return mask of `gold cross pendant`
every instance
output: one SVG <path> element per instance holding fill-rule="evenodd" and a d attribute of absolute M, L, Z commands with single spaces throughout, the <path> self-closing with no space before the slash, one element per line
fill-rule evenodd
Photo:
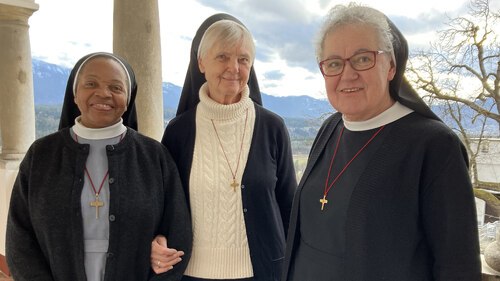
<path fill-rule="evenodd" d="M 233 191 L 236 191 L 236 186 L 237 188 L 239 184 L 238 184 L 234 178 L 233 179 L 233 180 L 231 184 L 230 185 L 233 189 Z"/>
<path fill-rule="evenodd" d="M 328 203 L 328 200 L 326 198 L 326 194 L 325 194 L 322 199 L 318 200 L 321 202 L 321 210 L 325 209 L 324 208 L 324 205 Z"/>
<path fill-rule="evenodd" d="M 99 215 L 99 207 L 103 207 L 104 206 L 104 202 L 100 201 L 99 200 L 99 196 L 100 195 L 96 194 L 95 199 L 95 201 L 91 201 L 90 204 L 91 207 L 95 207 L 96 209 L 96 219 L 98 219 Z"/>

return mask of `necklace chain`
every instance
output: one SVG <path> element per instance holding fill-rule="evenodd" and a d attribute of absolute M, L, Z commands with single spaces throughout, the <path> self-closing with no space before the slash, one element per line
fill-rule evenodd
<path fill-rule="evenodd" d="M 377 130 L 370 138 L 357 152 L 347 163 L 333 180 L 330 184 L 328 184 L 334 161 L 339 147 L 340 141 L 344 131 L 345 127 L 342 127 L 341 131 L 339 135 L 333 155 L 331 159 L 329 168 L 325 183 L 324 194 L 323 192 L 323 197 L 319 200 L 321 204 L 321 210 L 324 210 L 324 205 L 328 203 L 328 201 L 326 198 L 330 190 L 340 177 L 345 171 L 349 166 L 358 156 L 373 140 L 382 130 L 386 126 L 384 125 Z"/>
<path fill-rule="evenodd" d="M 243 148 L 244 139 L 245 137 L 248 118 L 248 107 L 246 110 L 244 129 L 241 141 L 240 146 L 239 154 L 238 155 L 236 168 L 234 172 L 233 171 L 224 148 L 213 119 L 211 119 L 211 122 L 213 126 L 215 132 L 220 146 L 232 176 L 232 181 L 231 186 L 234 192 L 239 184 L 236 182 L 236 178 L 239 167 L 242 152 Z"/>

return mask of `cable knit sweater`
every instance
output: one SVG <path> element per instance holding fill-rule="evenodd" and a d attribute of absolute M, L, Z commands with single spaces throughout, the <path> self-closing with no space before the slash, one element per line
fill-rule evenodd
<path fill-rule="evenodd" d="M 296 181 L 288 132 L 282 119 L 275 114 L 252 102 L 250 106 L 246 136 L 251 137 L 251 143 L 243 151 L 237 178 L 238 184 L 234 212 L 243 215 L 244 223 L 249 250 L 254 281 L 278 281 L 281 272 L 284 253 L 286 232 L 288 225 L 291 203 L 296 186 Z M 162 140 L 171 153 L 179 169 L 186 196 L 195 196 L 193 190 L 197 188 L 192 180 L 197 172 L 196 167 L 198 142 L 195 146 L 195 141 L 212 142 L 213 151 L 206 153 L 213 153 L 219 150 L 219 157 L 224 157 L 216 138 L 200 138 L 200 131 L 213 129 L 212 124 L 207 122 L 202 126 L 197 123 L 198 114 L 203 115 L 204 102 L 200 102 L 197 106 L 178 116 L 169 122 Z M 234 194 L 230 186 L 232 177 L 226 162 L 222 158 L 217 163 L 218 167 L 210 166 L 205 168 L 218 171 L 224 175 L 217 175 L 225 181 L 219 185 L 222 189 L 230 190 L 229 194 Z M 234 172 L 235 166 L 236 152 L 231 154 L 229 144 L 225 145 L 224 123 L 219 120 L 214 120 L 230 162 Z M 192 219 L 196 225 L 200 219 L 207 220 L 211 219 L 214 212 L 210 209 L 201 217 L 195 214 L 193 204 L 194 200 L 189 200 L 192 212 Z M 241 129 L 235 129 L 235 139 L 239 140 L 232 149 L 237 152 L 241 143 Z M 204 195 L 201 199 L 203 204 L 214 204 L 214 198 Z M 209 243 L 219 243 L 228 236 L 221 232 L 222 236 L 212 235 L 217 239 Z M 230 268 L 234 261 L 230 263 L 220 265 L 224 271 L 235 270 Z M 219 265 L 214 260 L 208 260 L 208 266 Z M 241 108 L 240 118 L 244 118 L 245 112 Z M 250 120 L 253 111 L 255 115 L 255 121 Z M 234 229 L 234 233 L 243 234 L 238 230 Z M 248 131 L 252 123 L 253 131 Z M 207 181 L 202 184 L 212 184 Z M 218 218 L 224 218 L 217 213 Z M 189 267 L 193 263 L 191 258 Z M 230 106 L 239 106 L 237 103 Z M 186 275 L 193 274 L 187 271 Z"/>
<path fill-rule="evenodd" d="M 239 102 L 228 105 L 219 104 L 208 97 L 206 83 L 200 90 L 200 102 L 197 110 L 196 121 L 197 136 L 195 142 L 192 171 L 190 178 L 190 202 L 193 221 L 194 238 L 193 243 L 193 254 L 185 274 L 191 276 L 213 279 L 221 278 L 228 279 L 249 277 L 253 275 L 243 214 L 240 188 L 234 189 L 230 186 L 234 174 L 236 182 L 240 183 L 248 155 L 255 118 L 253 104 L 248 95 L 248 89 L 244 91 Z"/>

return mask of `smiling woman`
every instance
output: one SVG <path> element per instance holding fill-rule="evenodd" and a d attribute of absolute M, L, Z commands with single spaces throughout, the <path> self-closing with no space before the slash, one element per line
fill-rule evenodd
<path fill-rule="evenodd" d="M 291 281 L 313 280 L 318 281 L 335 280 L 387 280 L 424 281 L 446 280 L 479 281 L 481 277 L 476 213 L 465 148 L 456 134 L 441 121 L 420 98 L 404 77 L 405 68 L 408 57 L 408 44 L 398 28 L 381 12 L 369 7 L 352 3 L 348 5 L 337 5 L 330 10 L 320 30 L 316 46 L 318 62 L 324 78 L 324 84 L 330 104 L 338 111 L 323 123 L 312 146 L 307 165 L 294 197 L 282 280 Z"/>
<path fill-rule="evenodd" d="M 283 119 L 261 106 L 261 96 L 253 66 L 255 48 L 252 35 L 236 18 L 226 14 L 215 14 L 204 21 L 192 42 L 191 58 L 176 117 L 168 123 L 162 142 L 170 151 L 179 168 L 184 189 L 189 201 L 193 225 L 193 251 L 183 281 L 233 280 L 249 281 L 254 280 L 278 281 L 284 252 L 285 240 L 291 203 L 296 184 L 289 137 Z M 167 245 L 154 241 L 152 251 L 152 268 L 158 273 L 168 271 L 173 260 L 169 257 Z"/>
<path fill-rule="evenodd" d="M 177 257 L 187 254 L 185 259 L 160 280 L 179 280 L 187 264 L 191 246 L 191 226 L 187 205 L 176 166 L 167 150 L 157 141 L 143 135 L 126 125 L 122 117 L 128 108 L 133 109 L 137 87 L 133 70 L 125 60 L 115 54 L 99 52 L 84 56 L 75 66 L 68 80 L 64 106 L 59 131 L 36 140 L 31 146 L 21 164 L 12 193 L 7 224 L 6 255 L 9 268 L 16 281 L 41 280 L 86 280 L 90 281 L 115 280 L 143 281 L 154 280 L 149 265 L 151 238 L 160 234 L 169 238 L 169 244 Z M 128 121 L 135 124 L 135 115 L 129 115 Z"/>
<path fill-rule="evenodd" d="M 81 58 L 74 66 L 68 78 L 61 115 L 59 123 L 59 129 L 71 126 L 75 124 L 75 118 L 82 116 L 83 120 L 90 125 L 96 122 L 95 118 L 103 118 L 103 120 L 98 122 L 111 123 L 117 123 L 121 117 L 125 125 L 135 130 L 138 130 L 135 102 L 137 91 L 137 85 L 134 72 L 128 64 L 118 59 L 114 59 L 105 53 L 97 53 L 90 54 Z M 97 101 L 101 101 L 101 104 L 93 104 Z M 103 66 L 108 71 L 102 71 Z M 99 126 L 99 124 L 95 124 L 91 126 Z"/>
<path fill-rule="evenodd" d="M 255 47 L 252 41 L 252 37 L 247 35 L 244 28 L 236 25 L 231 21 L 221 21 L 212 26 L 206 31 L 201 40 L 198 52 L 198 63 L 200 72 L 204 74 L 207 81 L 208 93 L 211 99 L 221 104 L 232 104 L 238 102 L 241 97 L 241 93 L 247 85 L 249 78 L 250 72 L 255 56 Z M 217 26 L 224 24 L 227 23 L 226 29 L 217 28 Z"/>
<path fill-rule="evenodd" d="M 83 64 L 84 65 L 77 75 L 74 88 L 75 101 L 81 113 L 81 123 L 90 128 L 101 128 L 113 125 L 119 121 L 126 110 L 130 98 L 131 86 L 130 79 L 124 67 L 117 61 L 108 57 L 100 57 Z"/>

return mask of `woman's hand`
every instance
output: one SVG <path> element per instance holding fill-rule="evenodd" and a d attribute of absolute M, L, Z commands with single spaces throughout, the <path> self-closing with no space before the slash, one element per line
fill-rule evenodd
<path fill-rule="evenodd" d="M 174 265 L 178 263 L 182 260 L 181 256 L 185 255 L 183 251 L 178 251 L 172 248 L 168 248 L 167 243 L 167 238 L 161 235 L 157 235 L 152 242 L 151 251 L 151 266 L 153 270 L 156 274 L 160 274 L 168 271 L 172 269 Z"/>

